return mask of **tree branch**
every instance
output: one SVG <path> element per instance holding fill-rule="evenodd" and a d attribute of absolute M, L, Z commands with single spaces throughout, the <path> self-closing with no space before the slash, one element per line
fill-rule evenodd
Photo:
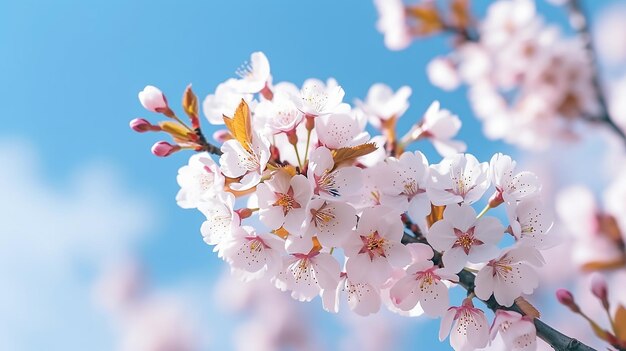
<path fill-rule="evenodd" d="M 582 8 L 581 3 L 577 0 L 568 0 L 567 5 L 570 18 L 570 24 L 584 42 L 585 48 L 590 58 L 593 71 L 592 78 L 592 82 L 601 110 L 600 116 L 584 116 L 584 119 L 590 122 L 602 123 L 606 125 L 611 129 L 626 143 L 626 135 L 622 129 L 616 125 L 609 115 L 607 102 L 605 98 L 600 80 L 600 72 L 598 64 L 598 60 L 589 28 L 589 20 Z"/>
<path fill-rule="evenodd" d="M 536 328 L 537 336 L 546 342 L 556 351 L 594 351 L 596 350 L 582 343 L 576 339 L 568 337 L 536 318 L 535 317 L 534 322 Z M 475 285 L 475 275 L 469 271 L 463 270 L 458 273 L 459 279 L 459 285 L 466 289 L 468 293 L 472 293 Z M 412 223 L 405 221 L 405 226 L 415 235 L 409 235 L 405 233 L 402 239 L 402 244 L 419 243 L 430 245 L 424 237 L 418 232 L 411 230 Z M 515 304 L 510 307 L 506 307 L 499 304 L 492 295 L 488 300 L 481 300 L 486 304 L 488 308 L 494 311 L 499 309 L 510 310 L 523 314 L 526 314 Z M 433 249 L 434 253 L 432 261 L 436 265 L 441 265 L 441 254 Z"/>

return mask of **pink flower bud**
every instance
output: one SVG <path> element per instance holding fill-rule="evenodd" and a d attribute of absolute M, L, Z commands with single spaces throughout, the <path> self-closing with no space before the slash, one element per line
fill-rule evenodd
<path fill-rule="evenodd" d="M 148 121 L 142 118 L 138 118 L 131 120 L 129 124 L 131 129 L 137 132 L 141 133 L 153 130 L 154 126 Z"/>
<path fill-rule="evenodd" d="M 139 92 L 138 96 L 141 103 L 143 107 L 152 112 L 162 112 L 168 108 L 167 100 L 162 92 L 157 88 L 153 86 L 147 85 L 143 91 Z"/>
<path fill-rule="evenodd" d="M 608 297 L 607 284 L 605 279 L 602 275 L 598 273 L 594 273 L 591 278 L 591 290 L 594 295 L 604 303 L 602 304 L 608 304 Z"/>
<path fill-rule="evenodd" d="M 223 143 L 233 138 L 229 131 L 225 129 L 215 131 L 212 136 L 214 140 L 220 143 Z"/>
<path fill-rule="evenodd" d="M 577 313 L 580 311 L 578 306 L 577 305 L 574 300 L 574 298 L 571 292 L 565 289 L 558 289 L 556 293 L 556 296 L 559 302 L 569 308 L 574 312 Z"/>
<path fill-rule="evenodd" d="M 151 150 L 154 155 L 160 157 L 165 157 L 170 155 L 175 152 L 180 150 L 180 146 L 178 145 L 173 145 L 167 142 L 163 141 L 158 141 L 160 142 L 155 143 L 152 148 Z"/>

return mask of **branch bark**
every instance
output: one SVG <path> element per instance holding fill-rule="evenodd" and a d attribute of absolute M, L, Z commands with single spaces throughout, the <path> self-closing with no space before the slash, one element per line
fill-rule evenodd
<path fill-rule="evenodd" d="M 586 345 L 574 338 L 569 337 L 561 333 L 538 319 L 534 319 L 534 323 L 537 331 L 537 336 L 546 342 L 556 351 L 594 351 L 596 350 Z M 474 287 L 475 275 L 469 271 L 463 270 L 458 273 L 460 286 L 467 290 L 468 294 L 473 292 Z M 510 307 L 506 307 L 499 304 L 492 295 L 489 300 L 481 300 L 486 304 L 488 308 L 494 311 L 499 309 L 510 310 L 523 314 L 525 313 L 515 304 Z M 402 244 L 419 243 L 430 245 L 425 238 L 419 233 L 412 232 L 415 236 L 405 234 L 402 240 Z M 435 254 L 432 260 L 435 265 L 441 265 L 441 254 L 434 250 Z M 411 223 L 407 223 L 407 227 L 410 230 Z"/>
<path fill-rule="evenodd" d="M 608 107 L 600 79 L 600 72 L 598 64 L 598 60 L 589 28 L 589 20 L 582 7 L 579 0 L 569 0 L 567 4 L 570 20 L 570 24 L 572 27 L 582 39 L 585 45 L 585 48 L 590 58 L 593 71 L 592 78 L 592 82 L 601 111 L 600 116 L 586 116 L 585 119 L 590 122 L 602 123 L 606 125 L 612 130 L 626 143 L 626 135 L 622 129 L 616 125 L 609 115 Z"/>

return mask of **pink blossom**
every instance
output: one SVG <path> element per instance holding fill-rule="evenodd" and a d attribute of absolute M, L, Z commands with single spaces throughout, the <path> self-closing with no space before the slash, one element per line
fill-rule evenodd
<path fill-rule="evenodd" d="M 281 268 L 281 254 L 284 253 L 284 243 L 277 237 L 271 234 L 259 234 L 255 232 L 254 228 L 247 226 L 242 226 L 234 229 L 231 236 L 227 237 L 220 245 L 223 258 L 230 264 L 231 268 L 240 271 L 245 279 L 252 279 L 259 278 L 265 275 L 271 277 Z"/>
<path fill-rule="evenodd" d="M 218 166 L 209 155 L 207 152 L 192 155 L 189 160 L 188 165 L 181 167 L 178 172 L 177 181 L 181 188 L 176 197 L 177 204 L 183 208 L 193 208 L 197 207 L 199 203 L 215 196 L 223 192 L 224 188 L 225 179 Z"/>
<path fill-rule="evenodd" d="M 490 170 L 492 181 L 496 189 L 494 196 L 492 201 L 499 202 L 514 203 L 537 195 L 540 190 L 540 184 L 536 175 L 531 172 L 522 172 L 514 174 L 516 162 L 512 160 L 510 156 L 497 153 L 492 158 L 490 162 Z"/>
<path fill-rule="evenodd" d="M 490 185 L 489 174 L 489 166 L 487 162 L 479 163 L 477 159 L 471 154 L 456 154 L 456 155 L 444 158 L 439 164 L 431 165 L 431 180 L 427 189 L 428 195 L 434 205 L 445 205 L 461 203 L 467 204 L 471 204 L 479 200 Z"/>
<path fill-rule="evenodd" d="M 386 121 L 393 118 L 397 119 L 401 117 L 409 107 L 409 101 L 412 91 L 409 86 L 402 86 L 395 92 L 388 86 L 382 83 L 376 83 L 369 88 L 365 102 L 357 100 L 356 104 L 365 114 L 369 119 L 370 123 L 376 128 L 381 129 L 381 122 Z"/>
<path fill-rule="evenodd" d="M 465 205 L 448 205 L 444 211 L 443 218 L 432 225 L 427 236 L 428 241 L 436 251 L 443 251 L 442 259 L 445 267 L 455 272 L 460 271 L 468 262 L 481 263 L 494 258 L 498 255 L 499 251 L 497 244 L 503 236 L 504 229 L 498 220 L 493 217 L 482 217 L 476 220 L 476 213 L 472 207 Z"/>
<path fill-rule="evenodd" d="M 260 182 L 262 174 L 270 158 L 269 141 L 261 135 L 253 132 L 252 140 L 252 144 L 244 146 L 239 141 L 234 139 L 226 141 L 221 148 L 222 154 L 220 158 L 220 164 L 223 174 L 228 177 L 235 178 L 242 177 L 239 182 L 230 184 L 231 189 L 239 191 L 249 189 L 255 186 Z"/>
<path fill-rule="evenodd" d="M 489 341 L 489 325 L 483 311 L 474 307 L 470 299 L 466 299 L 460 307 L 450 307 L 442 319 L 440 327 L 439 336 L 441 342 L 450 334 L 450 343 L 455 351 L 468 351 L 486 347 Z"/>
<path fill-rule="evenodd" d="M 238 91 L 242 93 L 257 93 L 266 87 L 267 82 L 271 79 L 270 72 L 270 65 L 267 58 L 263 52 L 255 52 L 251 54 L 250 63 L 244 63 L 236 72 L 240 78 L 233 83 L 233 87 Z"/>
<path fill-rule="evenodd" d="M 356 226 L 357 220 L 356 211 L 353 207 L 346 203 L 329 201 L 317 198 L 311 201 L 307 210 L 304 231 L 308 237 L 316 236 L 320 243 L 324 247 L 339 247 L 347 240 L 352 229 Z"/>
<path fill-rule="evenodd" d="M 440 268 L 434 265 L 430 259 L 433 255 L 432 249 L 430 249 L 430 257 L 422 261 L 417 262 L 406 268 L 406 276 L 397 281 L 391 289 L 390 294 L 392 300 L 396 306 L 405 311 L 413 309 L 419 301 L 421 307 L 428 316 L 435 317 L 441 316 L 445 313 L 449 306 L 448 288 L 443 282 L 443 280 L 458 281 L 458 276 L 445 268 Z"/>
<path fill-rule="evenodd" d="M 305 81 L 298 95 L 293 97 L 295 103 L 299 110 L 308 116 L 315 117 L 333 113 L 349 112 L 349 106 L 341 103 L 345 94 L 344 90 L 339 86 L 335 80 L 330 78 L 325 85 L 322 81 L 315 79 L 309 79 Z"/>
<path fill-rule="evenodd" d="M 292 177 L 284 171 L 276 171 L 271 179 L 262 183 L 257 186 L 257 194 L 260 208 L 259 213 L 259 219 L 271 229 L 279 229 L 282 225 L 289 233 L 300 233 L 304 220 L 307 214 L 307 209 L 312 193 L 312 189 L 308 180 L 302 175 L 296 175 Z"/>
<path fill-rule="evenodd" d="M 450 58 L 444 57 L 436 57 L 430 61 L 426 68 L 428 77 L 431 83 L 435 86 L 447 91 L 451 91 L 457 88 L 461 83 L 461 82 L 457 68 Z"/>
<path fill-rule="evenodd" d="M 517 312 L 499 309 L 495 313 L 495 318 L 491 330 L 491 338 L 494 339 L 498 332 L 501 335 L 507 350 L 520 351 L 535 351 L 537 348 L 537 340 L 536 329 L 533 321 L 528 318 L 523 316 Z"/>
<path fill-rule="evenodd" d="M 307 177 L 312 184 L 314 194 L 319 196 L 324 199 L 335 201 L 343 200 L 347 197 L 355 194 L 360 191 L 362 183 L 362 178 L 361 169 L 351 166 L 347 166 L 335 168 L 335 166 L 331 152 L 327 147 L 319 147 L 311 152 L 307 174 Z"/>
<path fill-rule="evenodd" d="M 216 245 L 214 251 L 220 251 L 221 257 L 221 244 L 230 238 L 240 225 L 241 221 L 239 215 L 233 208 L 235 201 L 235 197 L 230 193 L 222 193 L 213 198 L 203 202 L 198 205 L 198 210 L 204 214 L 206 218 L 201 227 L 200 230 L 204 240 L 208 245 Z"/>
<path fill-rule="evenodd" d="M 532 247 L 524 246 L 520 246 L 507 250 L 496 259 L 490 261 L 477 273 L 475 281 L 475 290 L 476 296 L 484 300 L 488 300 L 492 293 L 498 303 L 504 306 L 511 306 L 516 298 L 523 293 L 530 294 L 538 287 L 539 279 L 536 270 L 530 265 L 539 266 L 543 265 L 543 259 L 538 251 Z"/>
<path fill-rule="evenodd" d="M 430 172 L 427 158 L 419 151 L 414 152 L 405 152 L 398 158 L 388 158 L 386 162 L 389 166 L 391 176 L 384 180 L 388 185 L 387 191 L 394 195 L 399 196 L 407 201 L 408 206 L 402 206 L 414 222 L 420 225 L 424 228 L 424 218 L 431 212 L 431 204 L 426 192 L 426 188 L 429 180 Z"/>
<path fill-rule="evenodd" d="M 340 269 L 339 262 L 328 253 L 324 253 L 317 251 L 306 254 L 298 253 L 283 257 L 282 269 L 275 278 L 275 285 L 283 291 L 288 290 L 292 291 L 292 297 L 301 301 L 310 301 L 316 296 L 321 293 L 322 289 L 334 289 L 337 285 L 339 279 Z"/>
<path fill-rule="evenodd" d="M 392 50 L 401 50 L 407 48 L 411 41 L 411 36 L 408 27 L 406 23 L 405 8 L 402 0 L 375 0 L 374 3 L 379 14 L 379 18 L 376 27 L 384 36 L 385 45 Z"/>
<path fill-rule="evenodd" d="M 375 287 L 368 283 L 356 283 L 351 281 L 348 277 L 347 273 L 342 272 L 336 289 L 324 289 L 321 294 L 324 308 L 327 311 L 335 313 L 339 312 L 339 299 L 341 292 L 345 292 L 349 308 L 358 315 L 365 316 L 376 313 L 380 310 L 381 302 L 380 289 Z"/>
<path fill-rule="evenodd" d="M 391 275 L 392 267 L 402 267 L 410 262 L 410 254 L 407 248 L 400 242 L 403 235 L 403 225 L 399 216 L 390 215 L 389 210 L 377 205 L 377 207 L 365 209 L 360 218 L 355 231 L 351 237 L 344 245 L 344 251 L 347 258 L 346 271 L 354 282 L 368 283 L 379 288 Z"/>

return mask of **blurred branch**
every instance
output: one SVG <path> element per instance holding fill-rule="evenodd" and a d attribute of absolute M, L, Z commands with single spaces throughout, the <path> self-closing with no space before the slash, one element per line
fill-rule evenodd
<path fill-rule="evenodd" d="M 535 317 L 534 322 L 538 336 L 547 343 L 555 350 L 560 351 L 596 351 L 594 349 L 573 338 L 568 337 L 536 318 Z M 430 245 L 419 230 L 415 230 L 416 226 L 405 218 L 405 226 L 413 235 L 405 233 L 402 239 L 402 244 L 419 243 Z M 469 294 L 473 292 L 475 284 L 475 275 L 468 271 L 462 270 L 458 273 L 459 279 L 459 285 L 463 287 Z M 514 311 L 524 315 L 524 311 L 515 303 L 510 307 L 506 307 L 498 304 L 493 295 L 487 301 L 482 300 L 488 308 L 494 311 L 501 309 Z M 441 265 L 442 254 L 433 249 L 434 253 L 432 260 L 435 265 Z"/>
<path fill-rule="evenodd" d="M 609 115 L 608 106 L 604 94 L 600 80 L 600 72 L 597 55 L 593 46 L 593 42 L 589 26 L 589 19 L 582 7 L 579 0 L 569 0 L 567 3 L 570 24 L 584 42 L 585 48 L 589 55 L 593 71 L 592 78 L 592 83 L 596 92 L 598 101 L 600 105 L 601 111 L 599 116 L 583 116 L 586 121 L 597 123 L 602 123 L 606 125 L 611 129 L 626 143 L 626 135 L 622 129 L 614 123 Z"/>

